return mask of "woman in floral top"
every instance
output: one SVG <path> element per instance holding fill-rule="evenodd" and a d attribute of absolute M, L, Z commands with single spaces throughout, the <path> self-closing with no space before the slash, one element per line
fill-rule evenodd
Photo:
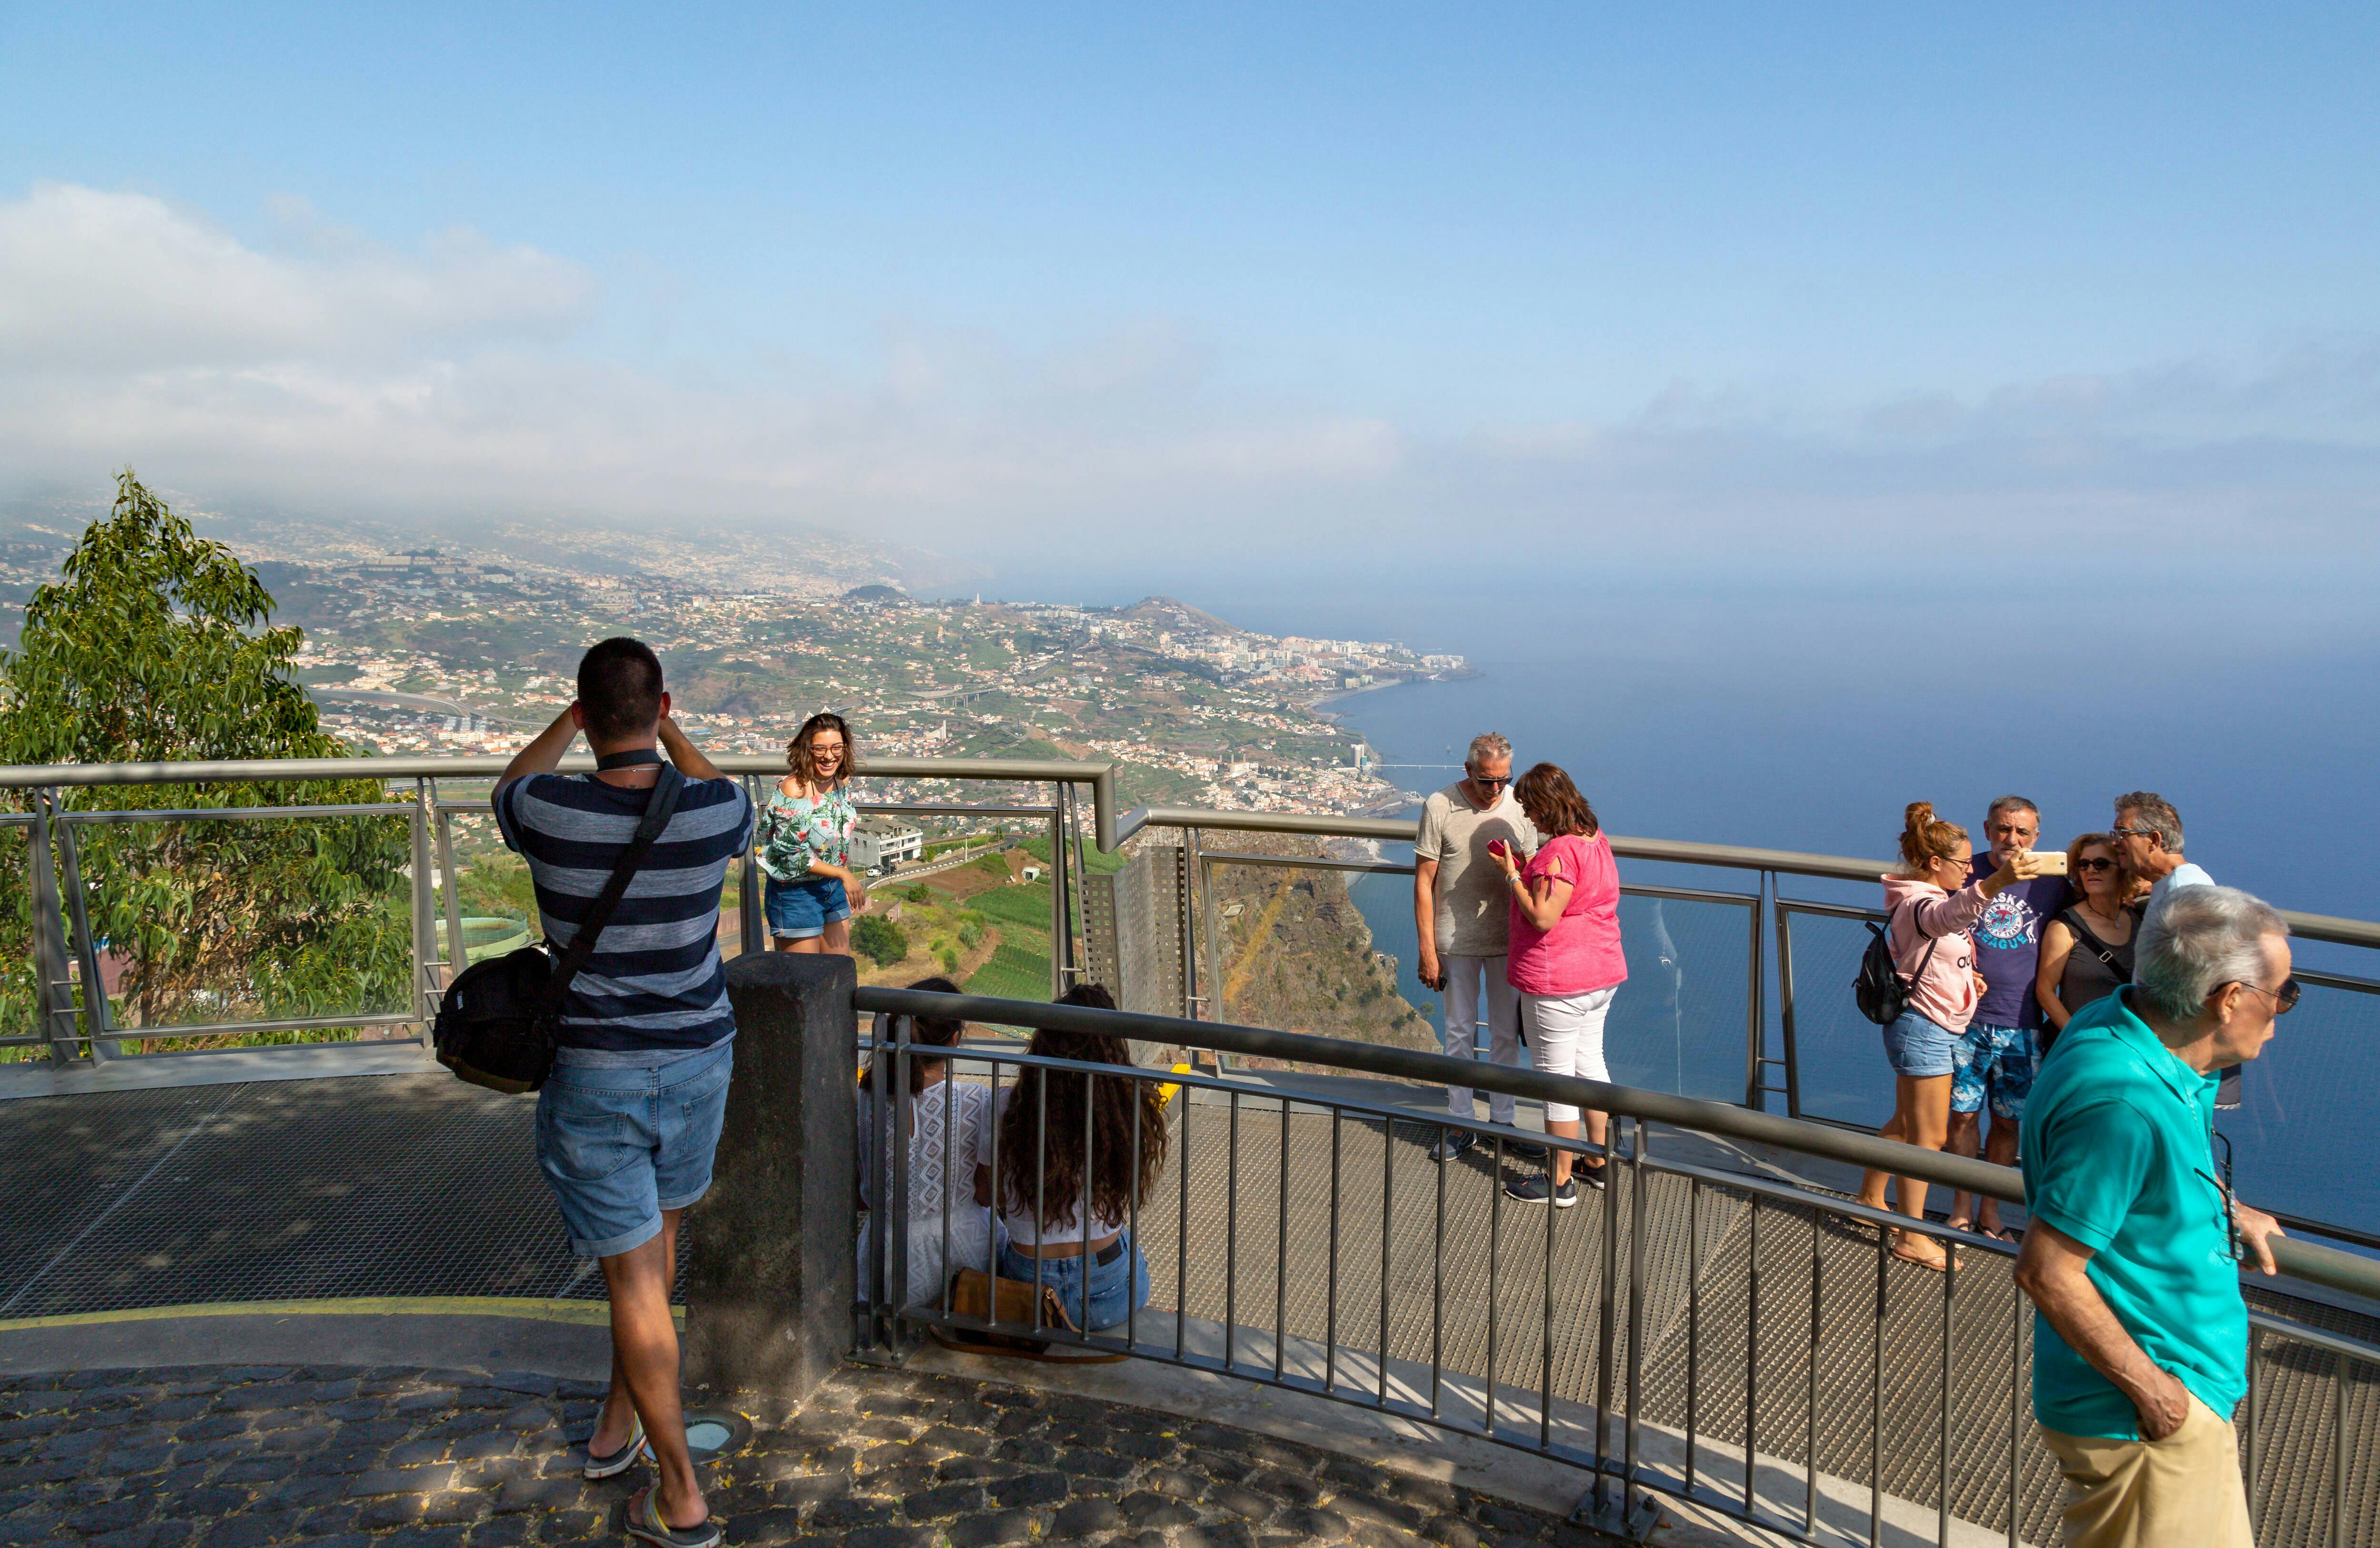
<path fill-rule="evenodd" d="M 866 903 L 862 875 L 850 866 L 849 851 L 857 812 L 845 790 L 852 762 L 851 737 L 845 722 L 836 714 L 821 713 L 806 721 L 787 749 L 789 772 L 771 793 L 757 823 L 758 861 L 765 878 L 765 912 L 776 950 L 795 952 L 848 954 L 850 913 Z"/>

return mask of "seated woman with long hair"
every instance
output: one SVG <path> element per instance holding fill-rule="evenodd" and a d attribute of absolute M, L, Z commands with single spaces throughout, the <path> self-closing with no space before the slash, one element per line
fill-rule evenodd
<path fill-rule="evenodd" d="M 937 1302 L 948 1274 L 963 1267 L 990 1271 L 992 1252 L 992 1223 L 984 1201 L 993 1116 L 992 1091 L 988 1085 L 950 1081 L 948 1060 L 911 1054 L 908 1102 L 911 1138 L 907 1164 L 907 1282 L 905 1306 Z M 880 1139 L 872 1067 L 862 1080 L 858 1097 L 861 1208 L 870 1212 L 860 1234 L 858 1284 L 864 1294 L 872 1286 L 870 1254 L 880 1247 L 872 1223 Z M 919 1017 L 913 1019 L 910 1042 L 922 1048 L 956 1048 L 965 1025 L 959 1018 Z M 947 978 L 930 977 L 907 986 L 913 990 L 956 994 L 959 987 Z M 887 1286 L 898 1296 L 902 1287 L 893 1283 L 890 1236 L 881 1240 Z M 948 1205 L 949 1262 L 943 1259 L 945 1201 Z"/>
<path fill-rule="evenodd" d="M 1021 1067 L 1016 1084 L 1000 1093 L 998 1166 L 990 1189 L 1006 1238 L 1000 1251 L 1000 1276 L 1050 1286 L 1079 1329 L 1114 1326 L 1149 1298 L 1148 1273 L 1137 1243 L 1130 1240 L 1127 1224 L 1135 1202 L 1150 1194 L 1162 1169 L 1169 1139 L 1160 1085 L 1153 1080 L 1092 1076 L 1078 1071 Z M 1117 1037 L 1041 1029 L 1033 1033 L 1030 1054 L 1076 1062 L 1132 1067 L 1129 1041 Z M 1114 1010 L 1112 996 L 1097 984 L 1080 984 L 1057 1003 Z M 1086 1154 L 1086 1082 L 1089 1088 L 1089 1150 Z M 1138 1108 L 1138 1147 L 1134 1145 L 1135 1108 Z"/>

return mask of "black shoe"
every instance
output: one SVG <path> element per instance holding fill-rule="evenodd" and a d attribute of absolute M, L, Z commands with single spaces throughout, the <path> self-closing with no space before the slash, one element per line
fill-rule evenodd
<path fill-rule="evenodd" d="M 1507 1182 L 1504 1191 L 1507 1197 L 1518 1202 L 1535 1204 L 1551 1203 L 1557 1208 L 1568 1209 L 1578 1203 L 1579 1192 L 1574 1181 L 1564 1181 L 1558 1189 L 1552 1186 L 1548 1175 L 1539 1174 L 1524 1180 Z"/>
<path fill-rule="evenodd" d="M 1608 1163 L 1590 1164 L 1581 1163 L 1573 1165 L 1572 1172 L 1573 1178 L 1583 1179 L 1588 1187 L 1600 1190 L 1605 1188 L 1609 1166 Z"/>
<path fill-rule="evenodd" d="M 1476 1136 L 1469 1129 L 1448 1129 L 1443 1132 L 1439 1140 L 1432 1148 L 1428 1155 L 1431 1160 L 1442 1164 L 1455 1160 L 1472 1149 L 1476 1141 Z"/>
<path fill-rule="evenodd" d="M 1508 1141 L 1503 1149 L 1507 1156 L 1519 1160 L 1533 1163 L 1544 1163 L 1549 1153 L 1546 1145 L 1524 1142 Z"/>

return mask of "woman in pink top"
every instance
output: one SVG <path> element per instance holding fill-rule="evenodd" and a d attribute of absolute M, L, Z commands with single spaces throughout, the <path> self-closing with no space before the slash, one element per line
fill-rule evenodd
<path fill-rule="evenodd" d="M 1886 1052 L 1896 1074 L 1895 1109 L 1881 1136 L 1938 1152 L 1947 1134 L 1956 1046 L 1973 1017 L 1985 981 L 1973 969 L 1974 945 L 1967 931 L 1980 919 L 1989 899 L 2013 882 L 2040 874 L 2040 860 L 2032 853 L 2021 853 L 1987 877 L 1967 884 L 1973 847 L 1963 827 L 1936 819 L 1932 805 L 1921 801 L 1908 805 L 1900 845 L 1904 873 L 1882 877 L 1888 909 L 1888 938 L 1907 992 L 1904 1013 L 1882 1030 Z M 1923 1236 L 1900 1231 L 1894 1255 L 1938 1271 L 1946 1266 L 1943 1249 Z M 1898 1179 L 1899 1209 L 1912 1218 L 1923 1218 L 1927 1185 L 1923 1179 L 1902 1176 Z M 1888 1174 L 1870 1170 L 1864 1175 L 1859 1199 L 1873 1209 L 1886 1209 Z"/>
<path fill-rule="evenodd" d="M 1510 888 L 1508 982 L 1520 993 L 1523 1021 L 1535 1067 L 1548 1073 L 1608 1082 L 1602 1029 L 1617 988 L 1628 977 L 1618 920 L 1620 887 L 1614 858 L 1591 807 L 1560 767 L 1541 762 L 1516 780 L 1512 793 L 1545 842 L 1524 864 L 1504 845 L 1490 847 Z M 1571 1208 L 1578 1200 L 1570 1151 L 1548 1147 L 1549 1174 L 1506 1184 L 1507 1196 L 1519 1201 Z M 1545 1115 L 1548 1134 L 1575 1140 L 1580 1135 L 1582 1110 L 1548 1101 Z M 1606 1114 L 1590 1110 L 1584 1113 L 1587 1140 L 1599 1147 L 1606 1140 Z M 1604 1187 L 1604 1162 L 1578 1167 L 1591 1187 Z"/>

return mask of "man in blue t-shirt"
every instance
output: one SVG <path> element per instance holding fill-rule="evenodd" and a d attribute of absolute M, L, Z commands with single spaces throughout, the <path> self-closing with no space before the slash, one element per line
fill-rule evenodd
<path fill-rule="evenodd" d="M 546 941 L 558 951 L 569 945 L 635 834 L 667 760 L 686 779 L 673 814 L 625 892 L 565 999 L 554 1061 L 537 1104 L 536 1152 L 577 1253 L 600 1260 L 610 1298 L 613 1383 L 588 1444 L 585 1476 L 609 1478 L 632 1467 L 649 1444 L 656 1458 L 655 1484 L 630 1503 L 630 1523 L 638 1536 L 698 1548 L 719 1542 L 688 1454 L 682 1409 L 678 1345 L 670 1306 L 680 1217 L 708 1188 L 732 1074 L 734 1025 L 717 940 L 718 901 L 729 862 L 751 845 L 755 811 L 740 784 L 722 774 L 674 725 L 658 657 L 642 641 L 616 637 L 590 648 L 578 666 L 578 700 L 512 760 L 492 796 L 503 840 L 528 861 Z M 592 776 L 565 776 L 553 772 L 582 728 L 598 761 Z"/>
<path fill-rule="evenodd" d="M 1988 1105 L 1991 1120 L 1985 1157 L 2000 1165 L 2014 1165 L 2019 1156 L 2019 1133 L 2037 1057 L 2035 1031 L 2044 1018 L 2034 992 L 2042 928 L 2071 899 L 2066 878 L 2053 875 L 2015 881 L 1993 897 L 1970 932 L 1975 946 L 1973 968 L 1986 985 L 1973 1019 L 1954 1049 L 1950 1117 L 1945 1150 L 1967 1157 L 1978 1154 L 1983 1111 Z M 1969 883 L 1992 874 L 2014 855 L 2034 849 L 2040 834 L 2039 811 L 2028 798 L 2007 794 L 1991 802 L 1984 826 L 1989 848 L 1974 855 Z M 1947 1223 L 2013 1240 L 1999 1220 L 1998 1201 L 1956 1193 Z"/>

